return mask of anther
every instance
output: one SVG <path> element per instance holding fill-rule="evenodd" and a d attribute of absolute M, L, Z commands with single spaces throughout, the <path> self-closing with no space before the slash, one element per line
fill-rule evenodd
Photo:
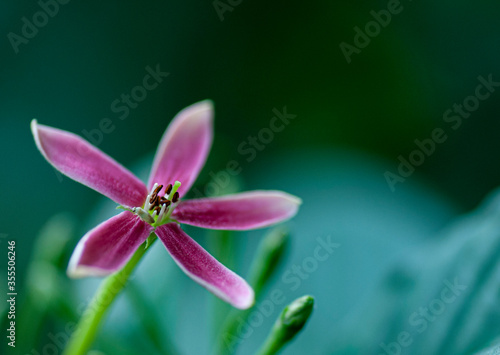
<path fill-rule="evenodd" d="M 155 183 L 151 191 L 148 195 L 146 199 L 146 202 L 144 208 L 147 212 L 148 211 L 151 209 L 151 200 L 155 195 L 158 188 L 158 183 Z"/>
<path fill-rule="evenodd" d="M 161 190 L 163 187 L 163 185 L 160 185 L 154 190 L 153 195 L 157 195 Z"/>
<path fill-rule="evenodd" d="M 157 204 L 157 200 L 158 194 L 161 190 L 163 187 L 163 185 L 160 185 L 156 187 L 150 195 L 149 203 L 153 205 L 155 205 Z M 157 185 L 156 183 L 155 186 Z"/>
<path fill-rule="evenodd" d="M 161 201 L 160 204 L 161 205 L 168 207 L 171 203 L 171 201 L 167 200 L 163 201 Z"/>
<path fill-rule="evenodd" d="M 158 215 L 161 210 L 161 207 L 158 206 L 154 208 L 154 210 Z"/>
<path fill-rule="evenodd" d="M 179 200 L 179 193 L 177 192 L 175 192 L 172 199 L 172 202 L 175 203 Z"/>
<path fill-rule="evenodd" d="M 149 203 L 153 206 L 157 205 L 158 200 L 159 202 L 159 197 L 158 195 L 154 195 L 150 198 Z"/>
<path fill-rule="evenodd" d="M 166 188 L 166 195 L 170 194 L 170 193 L 172 190 L 172 184 L 169 184 Z"/>

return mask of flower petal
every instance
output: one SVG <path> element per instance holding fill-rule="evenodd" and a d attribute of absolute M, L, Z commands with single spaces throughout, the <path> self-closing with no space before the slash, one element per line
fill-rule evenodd
<path fill-rule="evenodd" d="M 183 196 L 193 184 L 204 164 L 208 155 L 212 143 L 213 133 L 212 125 L 213 119 L 213 106 L 211 101 L 206 100 L 187 107 L 179 113 L 177 115 L 167 128 L 162 138 L 156 153 L 148 184 L 150 189 L 155 183 L 167 185 L 179 180 L 182 184 L 178 191 Z"/>
<path fill-rule="evenodd" d="M 232 230 L 245 230 L 265 227 L 283 221 L 292 217 L 296 214 L 301 203 L 301 199 L 292 195 L 279 191 L 253 191 L 249 192 L 241 193 L 219 197 L 197 199 L 181 201 L 174 211 L 172 217 L 179 222 L 200 227 L 213 229 Z"/>
<path fill-rule="evenodd" d="M 254 302 L 254 293 L 251 287 L 240 277 L 220 263 L 189 236 L 175 223 L 169 223 L 156 228 L 156 234 L 163 243 L 175 261 L 179 266 L 187 275 L 220 298 L 238 308 L 243 309 L 249 308 Z"/>
<path fill-rule="evenodd" d="M 67 272 L 69 276 L 74 278 L 90 276 L 105 276 L 121 269 L 126 263 L 137 249 L 148 237 L 153 230 L 152 226 L 142 220 L 137 216 L 129 211 L 125 211 L 113 217 L 102 223 L 87 233 L 80 241 L 77 245 L 70 260 Z"/>
<path fill-rule="evenodd" d="M 44 157 L 58 170 L 69 177 L 99 192 L 120 204 L 131 207 L 142 206 L 148 193 L 144 184 L 129 171 L 110 157 L 80 137 L 72 133 L 47 126 L 38 124 L 36 120 L 32 120 L 31 127 L 33 135 L 38 148 Z"/>

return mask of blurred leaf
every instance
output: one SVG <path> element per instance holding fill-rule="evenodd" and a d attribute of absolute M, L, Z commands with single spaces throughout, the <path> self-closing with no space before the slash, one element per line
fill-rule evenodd
<path fill-rule="evenodd" d="M 428 354 L 451 355 L 468 354 L 485 347 L 500 335 L 500 302 L 498 297 L 500 286 L 500 191 L 496 191 L 476 210 L 465 216 L 460 218 L 439 236 L 397 264 L 389 271 L 376 293 L 370 297 L 371 301 L 350 321 L 350 331 L 336 338 L 332 347 L 333 351 L 344 354 L 371 354 L 382 351 L 391 352 L 404 351 L 405 354 Z"/>
<path fill-rule="evenodd" d="M 67 315 L 66 319 L 75 319 L 75 313 L 69 291 L 70 291 L 69 281 L 65 274 L 65 260 L 68 245 L 73 236 L 75 228 L 75 219 L 67 214 L 59 214 L 50 219 L 41 230 L 36 240 L 32 258 L 27 271 L 25 287 L 23 292 L 26 296 L 20 308 L 19 306 L 17 336 L 24 340 L 18 344 L 18 350 L 26 353 L 37 348 L 36 346 L 45 317 L 49 314 Z"/>

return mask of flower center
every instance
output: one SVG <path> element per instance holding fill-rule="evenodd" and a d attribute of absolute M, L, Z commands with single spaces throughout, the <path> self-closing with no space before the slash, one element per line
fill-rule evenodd
<path fill-rule="evenodd" d="M 163 186 L 155 183 L 147 197 L 144 206 L 140 207 L 134 207 L 130 209 L 122 206 L 117 207 L 132 212 L 138 216 L 144 221 L 155 227 L 167 223 L 174 209 L 178 204 L 180 196 L 177 191 L 181 184 L 178 180 L 173 184 L 175 185 L 170 184 L 165 188 L 165 192 L 161 193 Z"/>

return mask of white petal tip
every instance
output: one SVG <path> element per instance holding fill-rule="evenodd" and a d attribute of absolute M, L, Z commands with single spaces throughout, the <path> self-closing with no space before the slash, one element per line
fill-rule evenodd
<path fill-rule="evenodd" d="M 208 99 L 206 99 L 193 104 L 189 107 L 200 109 L 198 110 L 209 110 L 213 111 L 214 109 L 214 104 L 212 100 Z"/>
<path fill-rule="evenodd" d="M 38 130 L 38 123 L 36 119 L 33 119 L 30 124 L 31 131 L 35 140 L 35 142 L 40 148 L 40 142 Z"/>
<path fill-rule="evenodd" d="M 286 203 L 289 207 L 293 207 L 294 210 L 298 209 L 299 206 L 302 205 L 303 201 L 302 199 L 294 195 L 281 191 L 273 191 L 270 193 L 274 193 L 276 197 L 277 196 L 283 199 L 282 201 Z"/>
<path fill-rule="evenodd" d="M 303 200 L 302 199 L 298 197 L 293 195 L 290 195 L 288 196 L 291 202 L 297 204 L 297 205 L 301 205 L 303 202 Z"/>
<path fill-rule="evenodd" d="M 286 192 L 279 190 L 256 190 L 248 192 L 250 193 L 257 194 L 261 194 L 264 196 L 272 196 L 281 199 L 281 201 L 285 201 L 296 205 L 300 205 L 304 202 L 301 198 Z"/>
<path fill-rule="evenodd" d="M 30 127 L 37 147 L 41 153 L 49 163 L 53 166 L 58 170 L 51 161 L 47 155 L 47 154 L 44 147 L 43 148 L 42 141 L 44 132 L 43 131 L 43 127 L 47 126 L 39 125 L 37 119 L 33 119 L 30 124 Z"/>
<path fill-rule="evenodd" d="M 190 118 L 197 120 L 207 120 L 211 121 L 213 119 L 214 105 L 211 100 L 204 100 L 193 104 L 185 108 L 183 112 L 187 113 Z"/>
<path fill-rule="evenodd" d="M 244 310 L 251 308 L 255 303 L 255 297 L 254 292 L 252 289 L 251 292 L 247 295 L 249 296 L 240 299 L 235 302 L 231 302 L 231 304 L 235 307 L 239 309 Z"/>

